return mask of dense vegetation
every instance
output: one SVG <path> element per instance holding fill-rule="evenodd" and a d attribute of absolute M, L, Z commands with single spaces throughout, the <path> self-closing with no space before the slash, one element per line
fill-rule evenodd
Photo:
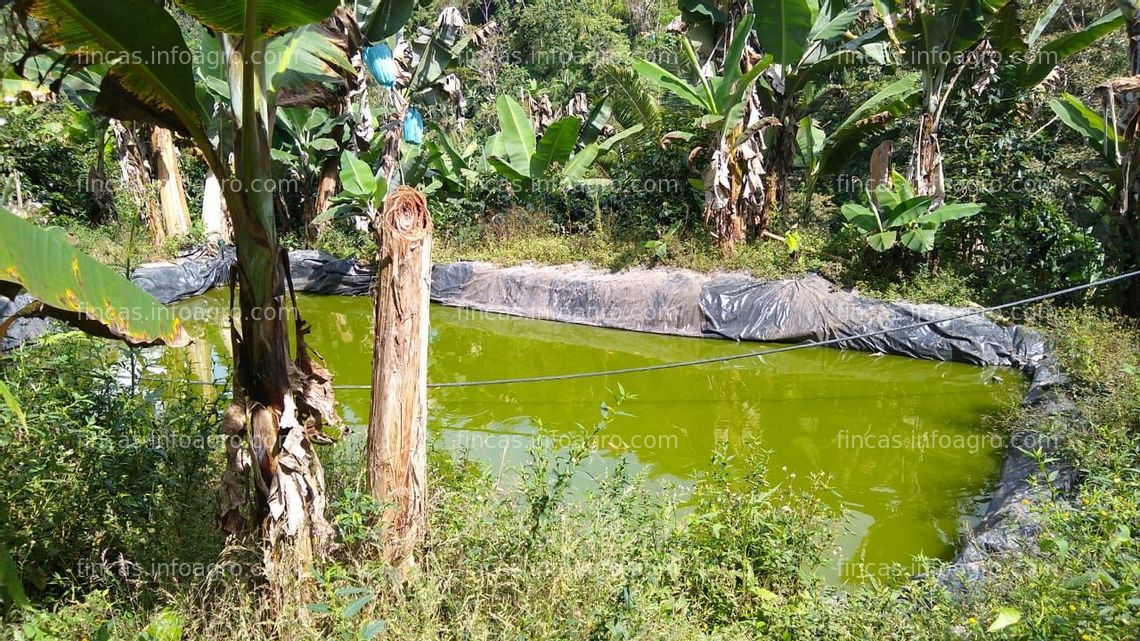
<path fill-rule="evenodd" d="M 983 29 L 951 43 L 962 48 L 942 68 L 914 53 L 937 48 L 914 28 L 916 7 L 888 2 L 817 7 L 837 28 L 777 36 L 750 22 L 768 6 L 684 0 L 681 27 L 673 0 L 487 2 L 416 4 L 404 30 L 450 46 L 419 45 L 415 91 L 398 100 L 386 89 L 385 68 L 351 70 L 323 58 L 322 81 L 344 74 L 332 101 L 311 111 L 290 105 L 277 114 L 270 173 L 284 188 L 270 207 L 285 244 L 374 261 L 376 244 L 360 223 L 397 179 L 425 191 L 436 228 L 436 260 L 563 263 L 584 260 L 608 268 L 672 266 L 745 270 L 766 278 L 812 272 L 881 297 L 960 304 L 1001 302 L 1137 268 L 1140 248 L 1130 167 L 1138 145 L 1133 121 L 1109 115 L 1113 97 L 1136 98 L 1108 80 L 1135 73 L 1123 22 L 1135 27 L 1136 6 L 1087 0 L 963 3 Z M 457 452 L 431 452 L 431 529 L 408 576 L 393 574 L 376 521 L 383 508 L 368 493 L 358 463 L 336 448 L 326 464 L 337 548 L 316 572 L 308 619 L 283 628 L 268 625 L 256 544 L 227 538 L 216 528 L 214 489 L 225 465 L 220 426 L 231 394 L 121 381 L 120 353 L 93 339 L 67 333 L 0 356 L 0 639 L 512 638 L 541 639 L 914 639 L 918 638 L 1129 639 L 1140 626 L 1140 342 L 1136 287 L 1124 283 L 1034 309 L 1023 320 L 1047 333 L 1062 359 L 1076 408 L 1060 416 L 1019 406 L 1004 416 L 1005 430 L 1037 430 L 1058 446 L 1047 455 L 1073 463 L 1079 483 L 1070 491 L 1055 491 L 1043 466 L 1037 501 L 1028 506 L 1039 529 L 1039 546 L 984 561 L 985 579 L 960 592 L 937 580 L 940 561 L 916 579 L 906 567 L 881 582 L 843 589 L 823 584 L 815 572 L 831 553 L 844 519 L 811 492 L 796 493 L 774 482 L 763 460 L 718 454 L 714 472 L 687 491 L 658 492 L 622 467 L 588 482 L 580 470 L 590 451 L 535 452 L 517 476 L 496 478 Z M 83 88 L 42 99 L 41 87 L 8 71 L 0 111 L 1 205 L 40 225 L 63 227 L 73 243 L 124 275 L 140 262 L 219 242 L 205 222 L 208 162 L 183 138 L 178 155 L 191 224 L 188 233 L 154 237 L 157 179 L 126 180 L 153 171 L 151 153 L 131 154 L 142 129 L 99 114 Z M 171 6 L 188 44 L 200 58 L 212 32 Z M 9 20 L 4 36 L 6 64 L 21 59 L 22 27 Z M 605 399 L 595 430 L 621 420 L 619 399 Z M 361 137 L 365 106 L 385 130 Z M 567 496 L 571 478 L 589 488 L 581 496 Z M 939 155 L 926 154 L 934 131 Z M 722 173 L 732 188 L 718 193 Z"/>

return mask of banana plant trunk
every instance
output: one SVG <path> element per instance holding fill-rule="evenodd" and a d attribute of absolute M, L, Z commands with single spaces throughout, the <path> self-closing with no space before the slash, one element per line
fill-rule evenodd
<path fill-rule="evenodd" d="M 914 187 L 916 194 L 930 197 L 935 208 L 944 202 L 944 179 L 943 160 L 938 141 L 939 115 L 940 109 L 933 112 L 924 110 L 919 119 L 908 167 L 908 180 Z"/>
<path fill-rule="evenodd" d="M 187 234 L 192 226 L 180 170 L 177 150 L 175 146 L 172 131 L 159 126 L 154 126 L 151 133 L 151 146 L 154 163 L 155 180 L 157 184 L 161 217 L 154 223 L 162 228 L 162 237 L 179 237 Z"/>
<path fill-rule="evenodd" d="M 305 605 L 311 593 L 313 561 L 328 552 L 334 532 L 323 516 L 326 502 L 323 470 L 309 438 L 327 424 L 337 422 L 329 372 L 311 361 L 305 341 L 307 330 L 295 307 L 286 308 L 289 261 L 277 237 L 269 140 L 272 109 L 266 94 L 265 41 L 260 38 L 233 39 L 226 36 L 226 47 L 241 61 L 230 73 L 231 95 L 241 96 L 236 140 L 234 174 L 221 185 L 233 221 L 237 260 L 235 268 L 240 316 L 236 322 L 241 332 L 231 331 L 235 364 L 235 404 L 227 414 L 226 434 L 247 436 L 248 452 L 241 452 L 237 438 L 228 439 L 229 465 L 222 490 L 223 523 L 234 527 L 250 521 L 261 530 L 269 611 L 282 620 L 305 619 Z M 242 518 L 240 503 L 243 480 L 252 474 L 256 497 L 248 521 Z M 287 320 L 294 318 L 296 349 L 291 359 Z M 257 33 L 251 23 L 246 33 Z"/>
<path fill-rule="evenodd" d="M 426 386 L 432 235 L 432 222 L 423 196 L 412 188 L 400 187 L 387 198 L 383 212 L 372 224 L 378 247 L 379 271 L 374 300 L 374 339 L 372 399 L 367 442 L 368 481 L 370 492 L 385 508 L 383 519 L 386 539 L 386 558 L 394 567 L 403 568 L 413 562 L 413 552 L 427 531 L 426 450 L 427 395 Z"/>

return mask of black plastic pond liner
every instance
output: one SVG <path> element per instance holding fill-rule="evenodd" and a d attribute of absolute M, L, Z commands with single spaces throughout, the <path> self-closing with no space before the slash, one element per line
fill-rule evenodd
<path fill-rule="evenodd" d="M 168 304 L 199 295 L 218 287 L 228 286 L 230 275 L 230 269 L 234 262 L 234 253 L 232 248 L 226 248 L 219 253 L 211 253 L 201 252 L 195 255 L 185 256 L 174 262 L 153 263 L 140 266 L 132 273 L 132 280 L 138 285 L 164 304 Z"/>
<path fill-rule="evenodd" d="M 873 300 L 837 288 L 822 277 L 810 275 L 796 280 L 762 281 L 745 276 L 724 276 L 711 279 L 702 290 L 700 304 L 706 334 L 736 340 L 771 342 L 795 342 L 832 340 L 961 315 L 965 310 L 939 305 L 923 305 Z M 1001 365 L 1021 368 L 1033 365 L 1045 356 L 1045 345 L 1038 336 L 1019 327 L 1006 328 L 978 315 L 901 331 L 842 342 L 840 346 L 846 349 L 980 365 Z"/>
<path fill-rule="evenodd" d="M 45 319 L 18 318 L 10 326 L 0 346 L 0 352 L 15 348 L 46 333 L 50 329 L 49 321 Z M 9 299 L 0 295 L 0 322 L 2 322 L 35 300 L 25 294 L 18 294 L 15 299 Z"/>
<path fill-rule="evenodd" d="M 431 297 L 434 302 L 492 313 L 653 333 L 770 342 L 802 342 L 847 337 L 958 315 L 965 310 L 942 306 L 876 301 L 839 289 L 818 275 L 792 280 L 764 281 L 741 275 L 707 275 L 676 269 L 636 269 L 615 274 L 577 265 L 549 267 L 524 266 L 503 268 L 480 262 L 460 262 L 434 266 Z M 1061 415 L 1073 411 L 1063 392 L 1066 378 L 1055 369 L 1045 343 L 1037 334 L 1019 327 L 1004 327 L 980 315 L 909 330 L 843 342 L 843 348 L 926 359 L 1016 368 L 1031 380 L 1025 404 L 1043 406 L 1050 414 Z M 1029 482 L 1040 470 L 1029 452 L 1042 445 L 1047 455 L 1053 451 L 1048 443 L 1036 443 L 1033 432 L 1016 433 L 1007 449 L 997 487 L 981 521 L 967 539 L 956 560 L 939 575 L 941 582 L 961 588 L 966 581 L 981 579 L 981 561 L 991 554 L 1035 544 L 1036 524 L 1028 505 L 1049 493 L 1048 487 Z M 234 253 L 229 249 L 213 254 L 201 253 L 173 262 L 141 266 L 134 274 L 134 281 L 164 303 L 179 301 L 228 284 Z M 374 269 L 314 251 L 294 251 L 290 255 L 292 281 L 299 292 L 334 295 L 365 295 L 370 292 Z M 47 329 L 44 321 L 19 321 L 4 348 L 33 338 Z M 1063 489 L 1075 482 L 1071 466 L 1059 461 L 1048 468 L 1059 472 L 1054 483 Z M 21 306 L 0 298 L 0 321 Z"/>

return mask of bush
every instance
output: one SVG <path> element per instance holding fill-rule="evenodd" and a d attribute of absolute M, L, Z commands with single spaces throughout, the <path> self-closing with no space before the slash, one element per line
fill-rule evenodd
<path fill-rule="evenodd" d="M 68 334 L 46 338 L 41 346 L 19 350 L 0 359 L 0 373 L 26 418 L 19 420 L 10 407 L 0 404 L 0 438 L 5 454 L 0 464 L 0 490 L 7 513 L 0 534 L 0 543 L 12 553 L 27 590 L 39 597 L 105 585 L 108 580 L 128 579 L 154 582 L 157 568 L 170 568 L 171 561 L 217 558 L 220 542 L 211 525 L 215 505 L 208 487 L 218 468 L 215 434 L 219 415 L 216 407 L 190 388 L 166 387 L 159 392 L 132 391 L 116 378 L 119 353 L 101 341 Z"/>

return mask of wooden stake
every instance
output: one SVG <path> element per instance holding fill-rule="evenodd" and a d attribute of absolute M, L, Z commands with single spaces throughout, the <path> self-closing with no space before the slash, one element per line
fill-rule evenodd
<path fill-rule="evenodd" d="M 368 483 L 372 495 L 385 506 L 384 521 L 388 542 L 385 555 L 395 567 L 411 563 L 414 548 L 422 540 L 427 528 L 426 466 L 426 386 L 432 234 L 432 222 L 423 196 L 413 188 L 401 187 L 387 197 L 383 213 L 373 225 L 378 247 L 378 275 L 375 294 L 372 399 L 367 442 Z"/>

